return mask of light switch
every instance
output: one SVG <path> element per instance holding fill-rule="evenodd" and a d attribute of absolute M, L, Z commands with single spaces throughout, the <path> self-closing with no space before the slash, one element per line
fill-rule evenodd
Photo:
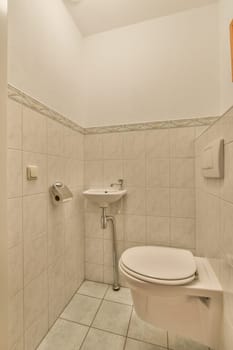
<path fill-rule="evenodd" d="M 36 180 L 38 177 L 38 166 L 30 165 L 28 166 L 27 167 L 27 179 L 30 180 Z"/>

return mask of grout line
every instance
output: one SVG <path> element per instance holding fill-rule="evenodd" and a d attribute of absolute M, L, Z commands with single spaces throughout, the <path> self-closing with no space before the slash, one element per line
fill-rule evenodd
<path fill-rule="evenodd" d="M 55 323 L 60 319 L 62 318 L 60 317 L 64 311 L 65 309 L 71 301 L 73 299 L 74 295 L 72 295 L 72 297 L 70 299 L 63 308 L 62 310 L 57 317 L 50 326 L 48 323 L 48 329 L 46 333 L 40 341 L 36 348 L 37 350 L 41 344 L 48 335 L 53 327 L 54 327 Z"/>
<path fill-rule="evenodd" d="M 221 194 L 215 194 L 202 189 L 201 187 L 197 187 L 196 190 L 196 191 L 202 193 L 200 194 L 204 194 L 215 197 L 216 198 L 219 200 L 224 201 L 222 202 L 226 202 L 233 205 L 233 201 L 227 200 L 223 198 L 222 198 Z"/>
<path fill-rule="evenodd" d="M 61 312 L 59 317 L 57 318 L 53 324 L 49 329 L 49 330 L 43 338 L 40 343 L 41 344 L 42 342 L 46 337 L 58 319 L 61 319 L 75 324 L 79 324 L 83 326 L 88 327 L 89 329 L 86 335 L 83 340 L 82 345 L 81 343 L 80 350 L 90 330 L 91 326 L 89 326 L 85 324 L 79 323 L 75 321 L 69 320 L 63 317 L 61 317 L 62 314 L 66 308 L 71 302 L 75 295 L 79 294 L 82 295 L 84 294 L 82 294 L 78 293 L 78 291 L 81 287 L 85 280 L 84 280 L 75 293 L 74 293 Z M 102 302 L 101 302 L 98 308 L 91 324 L 93 323 L 94 319 L 95 318 L 98 311 Z M 104 298 L 99 298 L 91 297 L 98 300 L 102 299 Z M 106 292 L 108 289 L 107 287 Z M 84 296 L 88 296 L 86 295 L 84 295 Z"/>
<path fill-rule="evenodd" d="M 100 303 L 94 316 L 90 325 L 85 324 L 71 320 L 65 318 L 60 316 L 56 321 L 59 319 L 88 328 L 88 330 L 80 346 L 79 350 L 81 350 L 88 335 L 92 328 L 103 332 L 108 333 L 119 336 L 125 338 L 124 347 L 123 345 L 123 350 L 125 350 L 127 341 L 127 339 L 131 339 L 140 342 L 144 344 L 150 344 L 148 345 L 158 346 L 162 349 L 167 350 L 169 349 L 168 344 L 168 331 L 167 334 L 167 347 L 157 344 L 155 344 L 138 339 L 131 337 L 128 336 L 130 326 L 134 309 L 135 308 L 131 305 L 124 304 L 116 302 L 117 303 L 123 305 L 132 307 L 131 308 L 131 312 L 127 329 L 126 335 L 124 335 L 111 331 L 104 329 L 99 328 L 95 326 L 93 326 L 93 324 L 100 309 L 103 304 L 104 301 L 110 301 L 105 299 L 104 299 L 107 294 L 108 291 L 111 287 L 111 285 L 108 285 L 103 296 L 104 297 L 98 298 L 90 296 L 89 297 L 99 300 L 100 300 Z M 77 292 L 73 295 L 75 295 L 79 294 L 84 295 Z M 72 301 L 72 298 L 71 300 L 68 304 Z"/>
<path fill-rule="evenodd" d="M 108 292 L 111 287 L 111 285 L 108 285 L 108 287 L 105 292 L 103 298 L 104 301 L 105 299 L 105 298 Z"/>
<path fill-rule="evenodd" d="M 90 328 L 97 330 L 108 333 L 119 336 L 126 338 L 126 335 L 123 335 L 112 331 L 96 327 L 97 326 L 93 326 Z"/>
<path fill-rule="evenodd" d="M 49 276 L 49 267 L 50 269 L 49 262 L 49 201 L 46 197 L 46 232 L 46 253 L 47 273 L 47 296 L 48 306 L 47 310 L 48 320 L 48 332 L 50 329 L 50 321 L 51 311 L 50 298 L 50 294 L 51 282 Z M 46 184 L 48 188 L 48 156 L 46 156 L 46 167 L 47 165 L 46 174 Z M 46 119 L 46 132 L 47 150 L 48 148 L 48 124 Z M 64 291 L 64 286 L 63 289 Z"/>
<path fill-rule="evenodd" d="M 25 241 L 24 228 L 24 212 L 23 193 L 23 177 L 22 175 L 21 192 L 21 197 L 20 195 L 21 201 L 21 207 L 22 209 L 21 214 L 22 224 L 21 222 L 22 234 L 22 250 L 23 258 L 22 256 L 23 264 L 23 277 L 22 275 L 23 283 L 23 346 L 25 349 L 26 342 L 26 338 L 25 319 L 25 290 L 26 286 L 25 285 L 24 266 L 25 253 L 24 250 Z M 23 107 L 21 104 L 21 146 L 23 149 L 23 139 L 24 121 L 24 114 Z M 23 154 L 21 150 L 21 174 L 23 174 Z"/>
<path fill-rule="evenodd" d="M 96 317 L 102 305 L 104 300 L 104 296 L 106 295 L 108 288 L 107 288 L 103 297 L 101 300 L 101 301 L 92 320 L 91 325 L 90 323 L 89 329 L 86 335 L 83 340 L 81 345 L 80 346 L 80 350 L 81 350 L 82 347 L 91 329 L 95 319 L 96 319 Z"/>
<path fill-rule="evenodd" d="M 112 300 L 108 299 L 105 299 L 104 297 L 104 301 L 111 302 L 117 304 L 128 306 L 131 306 L 132 308 L 133 304 L 128 304 L 117 301 Z M 124 286 L 123 288 L 125 288 Z"/>
<path fill-rule="evenodd" d="M 133 311 L 133 307 L 132 310 L 131 314 L 127 331 L 126 335 L 123 335 L 115 332 L 100 328 L 97 327 L 92 325 L 89 326 L 85 324 L 78 322 L 77 322 L 60 317 L 60 319 L 74 324 L 87 327 L 89 329 L 83 341 L 81 346 L 82 346 L 87 336 L 91 329 L 93 329 L 101 331 L 106 333 L 110 333 L 110 334 L 119 336 L 125 338 L 125 343 L 123 349 L 124 350 L 126 345 L 127 339 L 131 339 L 142 343 L 151 345 L 155 346 L 159 346 L 162 349 L 166 349 L 166 350 L 170 349 L 166 346 L 165 348 L 163 345 L 156 344 L 146 341 L 141 340 L 137 338 L 130 337 L 128 336 L 128 332 L 130 325 L 131 320 Z"/>
<path fill-rule="evenodd" d="M 92 297 L 93 298 L 101 301 L 99 305 L 91 323 L 89 326 L 82 323 L 66 319 L 67 318 L 61 317 L 59 318 L 62 319 L 68 322 L 73 322 L 71 323 L 79 324 L 83 326 L 89 327 L 89 329 L 86 335 L 83 340 L 82 345 L 81 343 L 80 349 L 81 349 L 91 329 L 96 329 L 105 332 L 120 336 L 124 337 L 125 338 L 125 342 L 124 347 L 125 345 L 129 327 L 132 314 L 133 310 L 133 306 L 116 302 L 118 304 L 122 305 L 129 306 L 132 308 L 131 312 L 128 326 L 127 330 L 126 335 L 124 335 L 103 329 L 93 326 L 93 324 L 100 309 L 104 302 L 104 301 L 108 301 L 109 303 L 109 300 L 104 299 L 107 294 L 108 291 L 111 286 L 112 285 L 109 285 L 105 292 L 103 297 L 102 298 L 98 298 Z M 79 294 L 78 292 L 75 294 Z M 81 293 L 80 295 L 82 295 Z"/>
<path fill-rule="evenodd" d="M 171 230 L 172 214 L 172 205 L 171 201 L 172 197 L 171 194 L 172 190 L 171 183 L 171 163 L 174 158 L 175 160 L 175 158 L 171 156 L 171 134 L 168 130 L 168 136 L 169 158 L 169 168 L 168 172 L 169 182 L 169 247 L 173 246 L 172 245 L 172 234 Z"/>
<path fill-rule="evenodd" d="M 129 320 L 128 327 L 127 328 L 125 341 L 123 349 L 124 350 L 126 349 L 126 345 L 128 337 L 128 334 L 131 322 L 133 311 L 134 309 L 132 305 L 132 308 Z"/>
<path fill-rule="evenodd" d="M 159 347 L 159 350 L 169 350 L 167 346 L 165 347 L 162 345 L 157 344 L 146 341 L 141 340 L 136 338 L 131 337 L 127 337 L 127 339 L 131 339 L 139 342 L 145 344 L 151 345 L 157 347 Z M 193 349 L 188 349 L 191 350 Z M 172 350 L 171 348 L 170 350 Z"/>
<path fill-rule="evenodd" d="M 129 306 L 133 306 L 133 304 L 124 303 L 122 302 L 109 299 L 107 299 L 105 298 L 109 289 L 110 287 L 111 289 L 111 285 L 109 285 L 109 287 L 105 292 L 104 296 L 99 298 L 99 297 L 92 296 L 78 292 L 77 290 L 76 294 L 79 295 L 80 295 L 88 297 L 99 300 L 103 299 L 103 301 L 106 301 L 111 302 L 117 304 Z M 125 287 L 120 287 L 123 288 L 127 288 Z"/>
<path fill-rule="evenodd" d="M 90 325 L 82 323 L 83 322 L 79 322 L 63 317 L 62 315 L 58 318 L 61 320 L 74 324 L 84 326 L 88 328 L 90 327 Z"/>
<path fill-rule="evenodd" d="M 95 319 L 96 319 L 96 317 L 104 301 L 104 298 L 107 292 L 108 288 L 107 289 L 102 299 L 101 300 L 101 301 L 98 308 L 97 309 L 97 310 L 92 320 L 90 327 L 92 327 L 93 324 Z"/>
<path fill-rule="evenodd" d="M 76 350 L 81 350 L 82 347 L 91 329 L 91 327 L 88 327 L 88 330 L 81 343 L 79 347 L 80 348 Z"/>
<path fill-rule="evenodd" d="M 102 300 L 104 298 L 102 297 L 97 297 L 82 293 L 81 293 L 77 291 L 75 294 L 75 295 L 79 295 L 91 298 L 98 300 Z"/>
<path fill-rule="evenodd" d="M 148 245 L 148 220 L 146 215 L 148 212 L 148 199 L 147 192 L 148 180 L 147 176 L 148 172 L 148 165 L 149 159 L 147 149 L 146 133 L 144 133 L 143 145 L 144 153 L 145 170 L 144 174 L 145 180 L 145 217 L 145 234 L 144 238 L 145 242 L 145 245 Z M 126 347 L 126 344 L 125 345 Z"/>
<path fill-rule="evenodd" d="M 169 334 L 167 330 L 167 349 L 169 350 L 170 349 L 169 340 Z"/>
<path fill-rule="evenodd" d="M 132 308 L 133 304 L 123 303 L 119 301 L 116 301 L 108 299 L 104 299 L 104 301 L 111 302 L 117 304 L 128 306 L 131 306 Z"/>
<path fill-rule="evenodd" d="M 107 158 L 105 159 L 101 158 L 97 159 L 93 158 L 83 160 L 87 163 L 94 162 L 96 162 L 101 163 L 105 161 L 143 161 L 159 160 L 176 160 L 174 159 L 183 160 L 190 159 L 194 160 L 199 155 L 195 156 L 181 156 L 177 155 L 173 156 L 150 156 L 146 154 L 144 154 L 146 155 L 140 158 Z M 39 153 L 37 152 L 23 151 L 25 152 L 34 153 Z M 232 141 L 231 141 L 225 144 L 232 143 L 233 141 L 233 139 Z M 59 155 L 56 157 L 64 157 Z M 132 186 L 130 187 L 134 187 L 136 186 Z M 146 186 L 142 186 L 140 187 L 144 187 Z M 57 156 L 55 155 L 54 155 L 55 157 Z"/>
<path fill-rule="evenodd" d="M 106 295 L 107 295 L 108 291 L 111 287 L 111 285 L 109 285 L 105 292 L 103 298 L 102 296 L 102 301 L 99 306 L 96 313 L 90 326 L 90 330 L 91 328 L 96 329 L 105 332 L 120 336 L 125 337 L 125 343 L 123 349 L 124 350 L 125 350 L 126 342 L 127 342 L 127 338 L 131 339 L 152 345 L 156 345 L 161 347 L 161 349 L 168 349 L 168 331 L 167 334 L 167 346 L 165 347 L 160 345 L 147 342 L 131 337 L 128 336 L 128 334 L 132 317 L 134 309 L 134 306 L 132 305 L 124 304 L 117 302 L 115 302 L 115 303 L 127 306 L 129 306 L 132 308 L 128 325 L 126 334 L 125 336 L 121 334 L 111 331 L 99 328 L 95 326 L 93 326 L 94 321 L 98 312 L 102 305 L 104 301 L 113 302 L 115 301 L 113 301 L 105 299 Z M 78 322 L 70 321 L 76 323 Z M 96 297 L 95 299 L 97 299 Z"/>

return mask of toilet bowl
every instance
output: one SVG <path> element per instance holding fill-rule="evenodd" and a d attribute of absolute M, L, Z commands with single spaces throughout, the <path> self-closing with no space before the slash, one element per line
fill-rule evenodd
<path fill-rule="evenodd" d="M 219 338 L 219 332 L 221 324 L 222 310 L 222 288 L 211 266 L 206 258 L 194 257 L 191 252 L 181 249 L 151 246 L 143 246 L 128 249 L 122 255 L 119 262 L 119 267 L 130 289 L 134 303 L 135 311 L 141 319 L 157 327 L 166 329 L 170 331 L 193 339 L 213 349 L 217 349 Z"/>

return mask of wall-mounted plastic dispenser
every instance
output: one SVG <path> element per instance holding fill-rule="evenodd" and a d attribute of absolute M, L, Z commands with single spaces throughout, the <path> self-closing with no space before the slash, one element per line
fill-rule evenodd
<path fill-rule="evenodd" d="M 70 191 L 68 187 L 61 182 L 57 182 L 50 187 L 50 192 L 53 202 L 57 205 L 72 200 L 73 196 L 72 192 Z"/>
<path fill-rule="evenodd" d="M 224 176 L 224 141 L 223 139 L 219 139 L 212 142 L 205 147 L 202 152 L 202 173 L 205 178 L 223 178 Z"/>

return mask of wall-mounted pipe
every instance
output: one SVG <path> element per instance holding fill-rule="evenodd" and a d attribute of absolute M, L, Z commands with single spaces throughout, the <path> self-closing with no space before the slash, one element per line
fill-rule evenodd
<path fill-rule="evenodd" d="M 106 230 L 108 222 L 111 222 L 112 228 L 112 244 L 113 264 L 113 285 L 112 287 L 114 291 L 118 291 L 120 290 L 119 279 L 118 260 L 117 254 L 116 235 L 116 224 L 115 217 L 106 215 L 106 208 L 104 207 L 100 209 L 102 209 L 101 222 L 101 227 Z"/>

